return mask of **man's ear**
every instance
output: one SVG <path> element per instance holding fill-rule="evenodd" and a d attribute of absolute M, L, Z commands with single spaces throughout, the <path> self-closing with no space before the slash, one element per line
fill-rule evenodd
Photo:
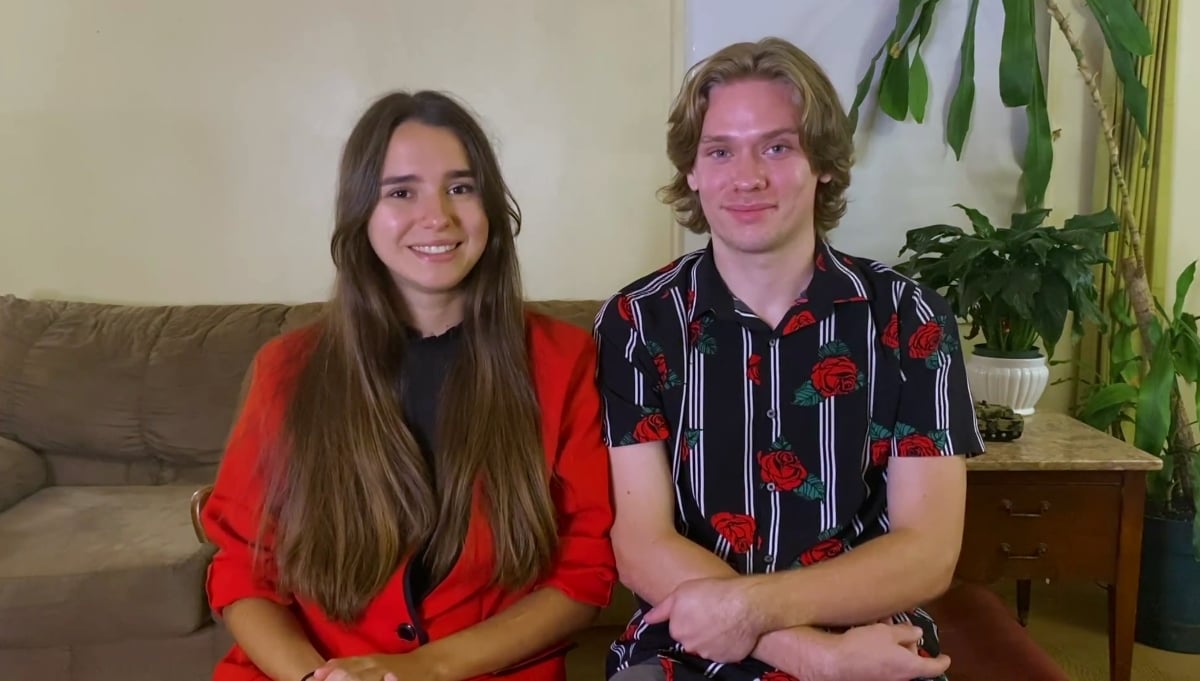
<path fill-rule="evenodd" d="M 689 172 L 686 176 L 687 183 L 690 189 L 694 192 L 698 191 L 698 184 L 696 180 L 694 172 Z"/>
<path fill-rule="evenodd" d="M 830 174 L 826 173 L 827 174 L 823 174 L 818 178 L 820 183 L 826 183 L 830 182 L 832 178 Z"/>

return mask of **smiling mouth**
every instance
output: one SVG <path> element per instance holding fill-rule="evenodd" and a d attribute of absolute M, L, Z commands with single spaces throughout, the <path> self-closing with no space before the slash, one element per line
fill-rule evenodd
<path fill-rule="evenodd" d="M 773 208 L 772 204 L 753 204 L 749 205 L 727 205 L 725 209 L 733 212 L 757 212 Z"/>
<path fill-rule="evenodd" d="M 410 246 L 411 249 L 421 254 L 434 255 L 447 253 L 454 250 L 460 246 L 461 242 L 457 243 L 422 246 Z"/>

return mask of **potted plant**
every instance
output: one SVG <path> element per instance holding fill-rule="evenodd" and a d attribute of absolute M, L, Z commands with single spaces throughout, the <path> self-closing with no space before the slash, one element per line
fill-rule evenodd
<path fill-rule="evenodd" d="M 953 225 L 938 224 L 909 230 L 899 255 L 910 253 L 908 259 L 898 264 L 897 269 L 943 294 L 958 317 L 969 322 L 968 341 L 981 334 L 983 342 L 975 345 L 968 361 L 968 376 L 974 398 L 1010 407 L 1021 415 L 1031 415 L 1049 380 L 1048 362 L 1066 325 L 1068 313 L 1072 313 L 1072 332 L 1081 336 L 1085 322 L 1103 322 L 1092 267 L 1109 261 L 1104 250 L 1105 234 L 1118 230 L 1118 220 L 1111 210 L 1068 218 L 1060 229 L 1043 223 L 1051 211 L 1039 209 L 1012 215 L 1010 227 L 998 228 L 979 210 L 959 205 L 972 225 L 970 232 Z"/>
<path fill-rule="evenodd" d="M 1108 359 L 1096 379 L 1086 387 L 1077 417 L 1163 459 L 1163 468 L 1150 475 L 1145 517 L 1136 639 L 1147 645 L 1180 652 L 1200 653 L 1200 448 L 1197 421 L 1186 412 L 1181 384 L 1200 385 L 1200 341 L 1196 317 L 1184 311 L 1184 300 L 1196 274 L 1194 264 L 1178 276 L 1173 307 L 1169 314 L 1149 286 L 1140 226 L 1126 174 L 1146 166 L 1162 141 L 1149 135 L 1151 102 L 1137 62 L 1156 51 L 1138 4 L 1123 0 L 1086 0 L 1086 15 L 1103 34 L 1103 46 L 1091 57 L 1069 23 L 1060 0 L 1003 0 L 1005 16 L 999 68 L 1000 96 L 1006 106 L 1024 108 L 1028 121 L 1021 190 L 1027 211 L 1041 207 L 1053 163 L 1053 139 L 1042 78 L 1035 14 L 1044 7 L 1074 54 L 1082 80 L 1086 83 L 1107 149 L 1111 185 L 1115 190 L 1120 242 L 1125 254 L 1104 273 L 1114 277 L 1104 312 L 1109 329 L 1101 335 Z M 851 112 L 853 122 L 875 79 L 878 62 L 885 56 L 879 78 L 879 109 L 894 119 L 923 121 L 931 87 L 920 51 L 941 0 L 898 0 L 895 28 L 875 56 L 859 84 Z M 971 0 L 960 52 L 960 70 L 946 119 L 946 142 L 960 158 L 970 126 L 975 87 L 974 44 L 979 0 Z M 1119 83 L 1120 103 L 1111 114 L 1093 65 L 1100 60 L 1108 60 Z M 1144 152 L 1116 137 L 1117 122 L 1124 124 L 1148 145 Z"/>

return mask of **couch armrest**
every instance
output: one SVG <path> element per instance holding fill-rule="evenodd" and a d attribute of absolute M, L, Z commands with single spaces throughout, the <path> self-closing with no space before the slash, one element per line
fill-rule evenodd
<path fill-rule="evenodd" d="M 43 458 L 27 447 L 12 440 L 0 437 L 0 512 L 11 507 L 47 484 L 47 468 Z"/>

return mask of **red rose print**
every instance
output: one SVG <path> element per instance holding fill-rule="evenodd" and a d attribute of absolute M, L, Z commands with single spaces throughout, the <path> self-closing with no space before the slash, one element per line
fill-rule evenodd
<path fill-rule="evenodd" d="M 664 677 L 666 681 L 674 681 L 674 661 L 663 657 L 659 657 L 660 663 L 664 671 Z"/>
<path fill-rule="evenodd" d="M 694 309 L 694 307 L 696 296 L 696 292 L 694 289 L 688 291 L 687 296 L 687 309 L 690 311 Z"/>
<path fill-rule="evenodd" d="M 765 453 L 760 452 L 756 455 L 760 466 L 760 476 L 763 482 L 774 486 L 776 490 L 787 492 L 794 490 L 802 485 L 808 477 L 808 472 L 795 454 L 789 451 L 773 451 Z"/>
<path fill-rule="evenodd" d="M 843 355 L 822 358 L 814 367 L 812 377 L 813 385 L 822 396 L 826 398 L 833 396 L 848 394 L 858 388 L 858 368 L 851 358 Z"/>
<path fill-rule="evenodd" d="M 839 539 L 835 538 L 831 538 L 820 542 L 803 553 L 799 559 L 801 564 L 805 566 L 809 566 L 829 559 L 841 554 L 844 549 L 844 543 Z"/>
<path fill-rule="evenodd" d="M 941 452 L 936 443 L 930 438 L 921 434 L 913 434 L 904 437 L 897 442 L 898 456 L 913 457 L 921 457 L 940 456 Z"/>
<path fill-rule="evenodd" d="M 747 361 L 747 368 L 746 373 L 747 379 L 757 385 L 761 384 L 760 371 L 761 356 L 757 354 L 751 354 Z"/>
<path fill-rule="evenodd" d="M 760 677 L 760 681 L 798 681 L 795 677 L 781 671 L 776 670 L 765 673 Z"/>
<path fill-rule="evenodd" d="M 943 333 L 942 326 L 935 321 L 928 321 L 921 325 L 913 334 L 909 341 L 909 354 L 911 358 L 922 359 L 927 358 L 937 351 L 940 345 Z"/>
<path fill-rule="evenodd" d="M 802 310 L 791 317 L 788 321 L 782 334 L 787 335 L 812 324 L 816 321 L 814 315 L 810 310 Z"/>
<path fill-rule="evenodd" d="M 621 318 L 632 325 L 634 324 L 634 319 L 632 307 L 632 304 L 628 296 L 622 294 L 618 299 L 618 311 Z"/>
<path fill-rule="evenodd" d="M 702 328 L 699 320 L 690 322 L 689 327 L 689 344 L 695 345 L 698 341 L 700 337 Z"/>
<path fill-rule="evenodd" d="M 661 382 L 665 384 L 667 382 L 669 374 L 665 356 L 662 354 L 658 354 L 653 357 L 654 363 L 658 371 Z"/>
<path fill-rule="evenodd" d="M 816 269 L 822 271 L 826 271 L 826 265 L 824 253 L 823 252 L 817 254 L 815 261 L 815 265 Z"/>
<path fill-rule="evenodd" d="M 660 413 L 652 413 L 642 418 L 636 426 L 633 433 L 634 439 L 638 442 L 643 442 L 660 441 L 669 437 L 669 431 L 665 417 Z"/>
<path fill-rule="evenodd" d="M 922 647 L 918 646 L 917 651 L 918 656 L 925 658 L 930 658 L 931 654 L 926 650 Z"/>
<path fill-rule="evenodd" d="M 878 467 L 882 467 L 886 465 L 891 452 L 891 444 L 889 440 L 876 440 L 871 442 L 870 449 L 872 464 Z"/>
<path fill-rule="evenodd" d="M 637 630 L 639 627 L 639 623 L 635 621 L 629 624 L 621 635 L 618 640 L 624 642 L 634 641 Z"/>
<path fill-rule="evenodd" d="M 892 349 L 899 349 L 898 316 L 893 313 L 883 332 L 882 341 L 883 345 Z"/>
<path fill-rule="evenodd" d="M 720 512 L 711 517 L 711 523 L 716 531 L 730 544 L 733 551 L 737 553 L 745 553 L 753 547 L 756 529 L 756 520 L 750 516 L 725 512 Z"/>

